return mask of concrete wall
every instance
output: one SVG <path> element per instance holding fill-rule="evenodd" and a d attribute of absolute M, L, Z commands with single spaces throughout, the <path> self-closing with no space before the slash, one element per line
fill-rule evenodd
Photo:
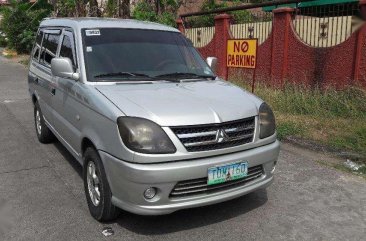
<path fill-rule="evenodd" d="M 294 83 L 308 86 L 312 86 L 344 88 L 350 85 L 360 85 L 366 88 L 366 28 L 365 24 L 353 32 L 349 32 L 346 40 L 331 44 L 326 47 L 315 47 L 304 41 L 302 36 L 296 30 L 296 22 L 293 21 L 293 13 L 294 9 L 288 8 L 282 8 L 274 10 L 273 25 L 272 30 L 266 39 L 261 41 L 258 51 L 258 67 L 256 71 L 258 81 L 262 81 L 275 86 L 282 86 L 287 83 Z M 239 75 L 246 79 L 252 76 L 253 71 L 248 69 L 230 69 L 226 67 L 226 43 L 228 39 L 233 38 L 231 22 L 231 16 L 226 14 L 215 16 L 215 30 L 212 39 L 207 45 L 198 48 L 203 57 L 214 56 L 219 58 L 219 62 L 217 74 L 222 77 L 227 79 L 229 75 Z M 366 0 L 361 0 L 360 3 L 361 12 L 366 12 Z M 180 20 L 177 27 L 184 33 L 185 31 Z"/>

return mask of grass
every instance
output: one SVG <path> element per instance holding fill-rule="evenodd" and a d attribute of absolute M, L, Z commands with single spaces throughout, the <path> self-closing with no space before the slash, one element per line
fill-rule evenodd
<path fill-rule="evenodd" d="M 296 122 L 292 122 L 280 121 L 277 125 L 278 138 L 282 140 L 289 136 L 303 136 L 304 128 L 301 124 Z"/>
<path fill-rule="evenodd" d="M 288 85 L 281 89 L 270 88 L 262 84 L 256 84 L 255 93 L 270 105 L 273 109 L 276 116 L 278 137 L 284 139 L 291 136 L 306 139 L 341 151 L 354 152 L 360 155 L 366 163 L 366 91 L 360 88 L 354 87 L 350 87 L 343 90 L 328 89 L 324 90 L 318 88 L 312 89 L 299 86 Z M 233 82 L 246 89 L 250 90 L 249 86 L 241 82 Z"/>
<path fill-rule="evenodd" d="M 19 63 L 25 65 L 23 66 L 28 66 L 29 64 L 30 58 L 27 56 L 19 60 Z"/>

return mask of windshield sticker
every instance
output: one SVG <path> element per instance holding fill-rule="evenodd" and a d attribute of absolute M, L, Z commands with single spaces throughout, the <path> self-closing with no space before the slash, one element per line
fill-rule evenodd
<path fill-rule="evenodd" d="M 100 36 L 100 30 L 98 29 L 93 29 L 89 30 L 85 30 L 86 36 Z"/>
<path fill-rule="evenodd" d="M 86 49 L 87 52 L 92 52 L 92 47 L 91 46 L 87 46 Z"/>

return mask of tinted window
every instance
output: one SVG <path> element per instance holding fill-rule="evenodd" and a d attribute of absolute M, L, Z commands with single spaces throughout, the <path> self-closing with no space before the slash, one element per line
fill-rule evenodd
<path fill-rule="evenodd" d="M 51 60 L 56 56 L 57 48 L 59 41 L 60 35 L 58 34 L 45 33 L 44 36 L 42 47 L 41 58 L 41 62 L 47 65 L 49 65 L 51 64 Z"/>
<path fill-rule="evenodd" d="M 65 35 L 63 39 L 60 51 L 60 57 L 65 57 L 70 58 L 75 69 L 77 67 L 76 62 L 76 58 L 75 58 L 73 46 L 72 41 L 68 35 Z"/>
<path fill-rule="evenodd" d="M 36 38 L 36 42 L 33 50 L 33 58 L 38 61 L 40 49 L 41 47 L 43 36 L 43 32 L 41 29 L 37 34 Z"/>
<path fill-rule="evenodd" d="M 54 54 L 56 54 L 57 49 L 59 41 L 60 35 L 52 34 L 45 34 L 45 40 L 43 46 L 43 47 L 47 49 Z"/>
<path fill-rule="evenodd" d="M 155 77 L 161 75 L 175 73 L 188 73 L 200 75 L 213 75 L 213 73 L 194 47 L 187 40 L 182 34 L 173 32 L 150 30 L 122 29 L 113 28 L 104 28 L 96 30 L 83 30 L 84 50 L 85 61 L 88 69 L 88 81 L 103 81 L 104 76 L 109 75 L 109 79 L 114 78 L 113 73 L 127 72 L 147 75 L 151 77 Z M 123 77 L 117 76 L 115 79 Z"/>
<path fill-rule="evenodd" d="M 34 50 L 33 57 L 35 59 L 38 61 L 39 53 L 39 48 L 37 45 Z"/>

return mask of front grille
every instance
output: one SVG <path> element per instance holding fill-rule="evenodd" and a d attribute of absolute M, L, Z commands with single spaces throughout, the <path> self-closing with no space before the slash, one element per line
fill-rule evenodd
<path fill-rule="evenodd" d="M 245 185 L 249 182 L 261 177 L 263 174 L 263 169 L 262 165 L 258 165 L 260 166 L 256 166 L 248 168 L 248 175 L 244 178 L 231 181 L 219 184 L 211 185 L 207 185 L 207 177 L 203 178 L 189 180 L 185 181 L 181 181 L 177 183 L 173 189 L 170 194 L 170 198 L 178 198 L 197 195 L 204 194 L 208 194 L 221 191 L 230 189 L 236 187 Z"/>
<path fill-rule="evenodd" d="M 249 143 L 253 141 L 254 132 L 255 128 L 255 117 L 251 117 L 245 119 L 217 124 L 198 125 L 194 126 L 175 127 L 171 127 L 171 129 L 176 135 L 180 140 L 185 147 L 188 152 L 193 152 L 206 151 L 227 148 L 241 145 Z"/>

